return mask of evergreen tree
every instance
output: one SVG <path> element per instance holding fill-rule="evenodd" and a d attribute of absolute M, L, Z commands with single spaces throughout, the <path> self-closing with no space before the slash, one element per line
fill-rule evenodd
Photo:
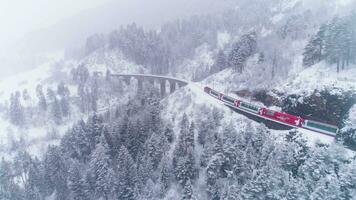
<path fill-rule="evenodd" d="M 76 200 L 87 200 L 88 198 L 86 185 L 84 180 L 83 179 L 80 171 L 81 167 L 78 162 L 74 162 L 69 169 L 68 181 L 68 185 L 69 189 L 71 192 L 71 199 Z"/>
<path fill-rule="evenodd" d="M 219 51 L 216 58 L 215 62 L 210 71 L 210 73 L 216 73 L 223 70 L 228 67 L 228 64 L 226 56 L 223 50 L 219 50 Z"/>
<path fill-rule="evenodd" d="M 44 96 L 42 85 L 37 85 L 36 90 L 37 97 L 39 101 L 38 100 L 38 105 L 41 111 L 42 110 L 43 112 L 47 111 L 47 103 L 45 95 Z"/>
<path fill-rule="evenodd" d="M 21 104 L 20 99 L 20 92 L 17 91 L 15 94 L 11 94 L 10 103 L 9 113 L 10 117 L 10 121 L 15 125 L 20 127 L 25 125 L 25 117 L 24 108 Z"/>
<path fill-rule="evenodd" d="M 168 156 L 165 155 L 162 160 L 159 170 L 160 174 L 159 176 L 160 196 L 162 198 L 165 196 L 168 191 L 171 184 L 172 178 L 172 167 L 170 162 L 169 161 Z"/>
<path fill-rule="evenodd" d="M 118 194 L 118 199 L 126 200 L 135 199 L 137 194 L 135 192 L 136 184 L 137 180 L 137 176 L 135 164 L 132 158 L 127 149 L 123 146 L 120 149 L 118 156 L 118 186 L 117 190 Z"/>
<path fill-rule="evenodd" d="M 70 114 L 70 93 L 69 89 L 65 86 L 63 82 L 59 84 L 57 88 L 57 92 L 60 97 L 59 103 L 62 114 L 64 117 L 68 117 Z"/>
<path fill-rule="evenodd" d="M 61 106 L 57 98 L 57 96 L 56 98 L 54 95 L 53 100 L 51 107 L 51 112 L 54 122 L 58 125 L 62 123 L 62 115 Z"/>
<path fill-rule="evenodd" d="M 38 200 L 42 200 L 45 195 L 47 195 L 46 191 L 45 183 L 43 175 L 43 173 L 40 162 L 36 159 L 34 159 L 31 163 L 28 172 L 28 179 L 27 184 L 25 189 L 26 191 L 26 198 L 29 199 Z"/>
<path fill-rule="evenodd" d="M 195 200 L 197 199 L 194 194 L 191 182 L 190 181 L 189 179 L 185 184 L 184 186 L 182 200 Z"/>
<path fill-rule="evenodd" d="M 61 200 L 66 200 L 68 197 L 69 191 L 67 186 L 68 168 L 68 167 L 59 148 L 57 147 L 49 146 L 45 156 L 44 163 L 44 168 L 45 178 L 48 182 L 47 185 L 49 193 L 52 194 L 54 191 L 56 195 L 56 199 Z"/>
<path fill-rule="evenodd" d="M 144 155 L 138 155 L 137 158 L 138 169 L 137 169 L 138 187 L 140 189 L 142 189 L 148 180 L 154 178 L 153 176 L 154 170 L 153 162 L 152 162 L 150 157 L 146 154 L 142 154 Z"/>
<path fill-rule="evenodd" d="M 115 173 L 112 167 L 112 162 L 109 155 L 109 148 L 104 138 L 105 137 L 101 137 L 100 141 L 96 146 L 95 150 L 92 154 L 92 156 L 90 162 L 90 170 L 93 175 L 95 181 L 94 185 L 95 189 L 95 195 L 98 197 L 102 197 L 106 200 L 108 200 L 116 185 L 115 177 L 116 177 Z"/>
<path fill-rule="evenodd" d="M 1 162 L 0 163 L 0 199 L 9 200 L 20 200 L 22 195 L 19 187 L 16 185 L 13 172 L 11 165 L 11 163 L 2 158 Z"/>
<path fill-rule="evenodd" d="M 257 37 L 255 32 L 251 32 L 253 33 L 246 34 L 242 36 L 241 37 L 240 41 L 237 42 L 234 46 L 229 56 L 229 62 L 231 67 L 232 65 L 233 69 L 234 69 L 240 73 L 242 73 L 243 70 L 245 66 L 245 63 L 249 57 L 253 55 L 255 53 L 257 45 L 256 38 Z"/>

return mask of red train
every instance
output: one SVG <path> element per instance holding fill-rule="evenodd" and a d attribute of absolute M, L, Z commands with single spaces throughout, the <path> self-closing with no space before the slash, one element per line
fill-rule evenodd
<path fill-rule="evenodd" d="M 275 122 L 289 126 L 307 129 L 324 134 L 335 137 L 338 132 L 338 127 L 331 125 L 315 121 L 309 120 L 304 119 L 298 116 L 295 116 L 284 112 L 274 111 L 264 107 L 253 105 L 253 104 L 236 99 L 233 98 L 218 92 L 208 87 L 204 87 L 204 91 L 210 95 L 222 101 L 226 104 L 230 106 L 248 113 L 262 117 Z"/>

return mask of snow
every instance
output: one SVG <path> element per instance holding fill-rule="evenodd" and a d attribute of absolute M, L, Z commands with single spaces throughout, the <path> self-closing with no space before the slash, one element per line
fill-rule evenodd
<path fill-rule="evenodd" d="M 244 70 L 242 74 L 235 72 L 232 68 L 228 68 L 222 71 L 212 75 L 203 81 L 203 84 L 209 86 L 214 89 L 218 90 L 222 92 L 227 93 L 234 91 L 244 90 L 247 89 L 251 91 L 256 90 L 268 90 L 274 86 L 274 83 L 269 76 L 267 69 L 262 65 L 258 63 L 257 54 L 255 56 L 249 59 Z"/>
<path fill-rule="evenodd" d="M 264 37 L 265 37 L 271 34 L 272 32 L 272 30 L 264 28 L 266 27 L 264 25 L 261 30 L 261 36 Z"/>
<path fill-rule="evenodd" d="M 329 90 L 335 93 L 350 91 L 355 91 L 356 87 L 356 70 L 355 66 L 351 66 L 346 69 L 341 71 L 338 74 L 336 71 L 336 66 L 330 66 L 324 62 L 320 62 L 320 63 L 305 69 L 299 73 L 295 76 L 290 76 L 286 83 L 275 89 L 285 94 L 299 94 L 303 96 L 308 96 L 312 94 L 316 90 L 320 91 L 323 90 Z"/>
<path fill-rule="evenodd" d="M 31 99 L 26 101 L 21 98 L 22 104 L 26 108 L 30 108 L 37 104 L 36 91 L 36 85 L 42 84 L 45 92 L 47 87 L 56 88 L 58 83 L 62 80 L 67 80 L 72 69 L 80 64 L 84 64 L 91 72 L 97 71 L 106 72 L 106 69 L 110 69 L 114 73 L 139 73 L 146 72 L 143 67 L 127 62 L 118 51 L 98 51 L 88 56 L 81 61 L 69 60 L 63 62 L 61 53 L 45 55 L 51 60 L 46 63 L 32 69 L 0 80 L 0 107 L 4 107 L 9 100 L 12 93 L 26 89 Z M 57 126 L 49 122 L 42 126 L 34 126 L 30 125 L 24 128 L 19 128 L 11 124 L 6 118 L 5 109 L 0 110 L 0 157 L 11 158 L 16 151 L 14 150 L 27 150 L 30 154 L 38 157 L 42 156 L 49 144 L 58 144 L 60 139 L 73 124 L 80 119 L 86 119 L 87 115 L 79 112 L 76 108 L 72 106 L 72 112 L 71 119 L 66 121 L 63 125 Z M 73 97 L 77 92 L 77 87 L 69 84 L 68 87 Z M 123 102 L 113 98 L 114 103 Z M 55 136 L 51 133 L 55 127 L 56 132 Z M 103 102 L 99 102 L 99 107 L 102 107 Z M 20 147 L 15 147 L 14 144 L 20 144 Z"/>
<path fill-rule="evenodd" d="M 217 41 L 218 47 L 219 49 L 223 49 L 225 46 L 225 45 L 229 43 L 231 39 L 231 37 L 229 33 L 225 31 L 226 32 L 219 32 L 217 36 Z"/>
<path fill-rule="evenodd" d="M 133 63 L 126 60 L 123 55 L 119 50 L 115 49 L 110 50 L 105 48 L 104 49 L 100 49 L 94 52 L 83 59 L 79 64 L 82 64 L 87 67 L 90 72 L 101 72 L 105 74 L 106 70 L 108 69 L 113 73 L 135 74 L 138 73 L 148 73 L 148 72 L 143 66 L 137 65 Z"/>
<path fill-rule="evenodd" d="M 52 64 L 56 62 L 57 61 L 54 61 L 47 63 L 28 71 L 4 78 L 0 80 L 0 103 L 4 103 L 4 101 L 9 99 L 11 95 L 13 92 L 18 91 L 22 92 L 24 89 L 28 89 L 29 95 L 31 96 L 35 96 L 36 92 L 35 94 L 36 85 L 46 80 L 49 76 L 49 72 L 52 65 Z"/>
<path fill-rule="evenodd" d="M 196 49 L 194 58 L 185 60 L 179 67 L 176 68 L 180 71 L 178 71 L 174 74 L 174 78 L 175 77 L 181 78 L 187 80 L 199 79 L 199 77 L 196 77 L 196 74 L 207 74 L 214 63 L 213 54 L 213 52 L 209 50 L 209 49 L 208 45 L 204 44 Z"/>
<path fill-rule="evenodd" d="M 354 105 L 353 105 L 349 111 L 348 116 L 348 117 L 345 122 L 345 128 L 344 126 L 343 131 L 347 131 L 352 129 L 356 129 L 356 104 Z"/>
<path fill-rule="evenodd" d="M 271 18 L 271 22 L 274 24 L 276 24 L 283 19 L 284 15 L 285 14 L 279 13 L 275 15 Z"/>

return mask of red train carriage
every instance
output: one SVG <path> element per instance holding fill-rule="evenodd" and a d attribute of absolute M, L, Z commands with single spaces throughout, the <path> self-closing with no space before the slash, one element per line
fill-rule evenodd
<path fill-rule="evenodd" d="M 291 114 L 276 111 L 270 110 L 266 108 L 261 108 L 260 111 L 260 115 L 265 116 L 263 117 L 269 118 L 273 120 L 278 121 L 295 126 L 301 127 L 302 123 L 304 123 L 304 119 L 298 116 L 290 115 Z"/>

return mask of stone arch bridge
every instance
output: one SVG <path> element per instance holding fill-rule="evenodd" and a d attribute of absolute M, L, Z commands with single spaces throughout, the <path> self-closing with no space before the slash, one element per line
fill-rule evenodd
<path fill-rule="evenodd" d="M 141 91 L 145 82 L 149 83 L 153 85 L 157 82 L 160 86 L 160 90 L 161 96 L 165 96 L 167 92 L 167 83 L 169 83 L 169 93 L 173 93 L 176 89 L 187 85 L 189 82 L 185 80 L 180 79 L 166 76 L 155 75 L 145 74 L 110 74 L 110 78 L 121 78 L 125 80 L 125 81 L 128 85 L 131 83 L 131 79 L 133 78 L 137 80 L 138 88 L 139 91 Z"/>

